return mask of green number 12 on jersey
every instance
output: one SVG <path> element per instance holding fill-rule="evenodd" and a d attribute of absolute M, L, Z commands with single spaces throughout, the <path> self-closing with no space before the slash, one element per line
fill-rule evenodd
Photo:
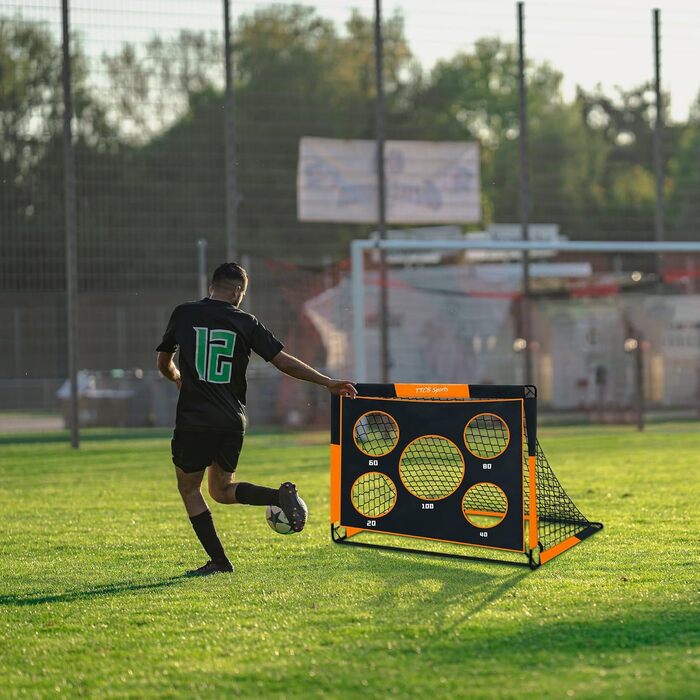
<path fill-rule="evenodd" d="M 234 353 L 236 332 L 219 329 L 209 329 L 205 327 L 194 327 L 196 335 L 196 343 L 195 364 L 200 380 L 212 383 L 229 383 L 231 379 L 232 365 L 230 361 Z"/>

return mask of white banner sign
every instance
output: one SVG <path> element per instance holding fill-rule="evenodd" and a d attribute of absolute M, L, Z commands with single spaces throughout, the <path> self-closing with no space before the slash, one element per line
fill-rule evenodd
<path fill-rule="evenodd" d="M 470 142 L 387 141 L 385 145 L 385 164 L 387 191 L 387 222 L 391 224 L 454 223 L 478 222 L 481 218 L 479 144 Z M 376 161 L 376 143 L 370 140 L 342 140 L 305 137 L 301 139 L 297 179 L 298 219 L 304 221 L 374 223 L 378 220 Z"/>

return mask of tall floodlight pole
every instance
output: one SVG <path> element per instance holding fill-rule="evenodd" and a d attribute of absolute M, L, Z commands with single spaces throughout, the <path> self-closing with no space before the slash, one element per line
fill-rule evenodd
<path fill-rule="evenodd" d="M 517 9 L 518 42 L 519 130 L 519 197 L 521 228 L 521 234 L 523 241 L 529 241 L 529 219 L 530 203 L 529 180 L 527 100 L 525 72 L 524 25 L 524 2 L 518 2 Z M 525 384 L 533 384 L 530 311 L 530 271 L 528 250 L 522 251 L 523 283 L 519 317 L 520 335 L 526 341 L 523 354 L 524 364 Z"/>
<path fill-rule="evenodd" d="M 663 108 L 661 88 L 660 9 L 653 9 L 654 58 L 655 110 L 655 123 L 654 128 L 653 151 L 656 192 L 655 213 L 655 238 L 656 242 L 662 242 L 665 236 L 664 172 L 663 155 Z M 659 253 L 656 260 L 657 273 L 661 278 L 662 268 L 662 257 Z"/>
<path fill-rule="evenodd" d="M 227 260 L 232 261 L 238 259 L 237 221 L 237 212 L 238 198 L 236 172 L 234 102 L 232 66 L 232 54 L 230 30 L 230 0 L 223 0 L 224 18 L 225 85 L 225 107 L 224 111 L 225 151 L 225 189 L 226 207 L 225 211 L 226 245 Z"/>
<path fill-rule="evenodd" d="M 76 183 L 75 178 L 75 158 L 73 145 L 72 128 L 73 109 L 72 100 L 70 45 L 69 0 L 62 0 L 62 75 L 63 97 L 63 145 L 64 191 L 66 280 L 67 340 L 68 372 L 70 389 L 70 417 L 71 447 L 79 448 L 79 404 L 77 374 L 77 278 L 78 274 L 77 265 Z"/>
<path fill-rule="evenodd" d="M 378 232 L 380 240 L 386 240 L 386 188 L 384 147 L 385 143 L 385 116 L 383 66 L 383 50 L 381 0 L 375 0 L 375 60 L 376 82 L 375 119 L 378 219 Z M 389 381 L 389 322 L 388 277 L 385 251 L 380 249 L 380 283 L 379 287 L 380 303 L 379 315 L 380 337 L 380 354 L 381 380 L 384 384 Z"/>

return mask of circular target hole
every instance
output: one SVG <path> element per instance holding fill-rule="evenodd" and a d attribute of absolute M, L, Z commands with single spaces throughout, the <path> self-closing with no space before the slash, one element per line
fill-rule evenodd
<path fill-rule="evenodd" d="M 509 444 L 510 436 L 508 426 L 499 416 L 489 413 L 482 413 L 472 418 L 467 424 L 464 434 L 465 443 L 468 450 L 476 457 L 482 459 L 492 459 L 503 453 Z"/>
<path fill-rule="evenodd" d="M 385 474 L 378 472 L 367 472 L 359 477 L 353 484 L 351 490 L 351 501 L 356 510 L 363 516 L 374 518 L 384 516 L 392 510 L 397 500 L 397 490 L 393 481 Z"/>
<path fill-rule="evenodd" d="M 468 489 L 462 500 L 462 513 L 469 523 L 479 528 L 488 528 L 496 526 L 505 518 L 508 508 L 508 500 L 501 488 L 491 482 L 479 482 Z"/>
<path fill-rule="evenodd" d="M 353 436 L 355 444 L 360 451 L 369 456 L 384 456 L 393 450 L 399 442 L 399 429 L 397 423 L 389 414 L 379 411 L 373 411 L 364 414 L 357 420 L 353 429 Z"/>
<path fill-rule="evenodd" d="M 444 437 L 433 435 L 428 435 L 416 439 L 407 446 L 400 459 L 399 466 L 400 477 L 405 487 L 412 495 L 424 500 L 440 500 L 452 494 L 459 486 L 463 479 L 465 470 L 463 457 L 457 446 L 450 440 Z"/>

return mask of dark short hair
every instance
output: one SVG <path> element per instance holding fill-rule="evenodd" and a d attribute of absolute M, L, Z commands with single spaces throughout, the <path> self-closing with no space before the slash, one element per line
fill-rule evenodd
<path fill-rule="evenodd" d="M 245 289 L 248 282 L 248 275 L 246 271 L 242 266 L 235 262 L 227 262 L 217 267 L 212 275 L 211 286 L 218 286 L 223 283 L 241 283 Z"/>

